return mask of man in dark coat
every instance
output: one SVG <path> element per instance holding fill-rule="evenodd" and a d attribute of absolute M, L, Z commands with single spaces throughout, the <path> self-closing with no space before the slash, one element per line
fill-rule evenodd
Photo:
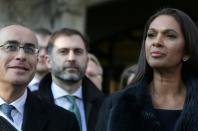
<path fill-rule="evenodd" d="M 46 75 L 41 81 L 39 87 L 38 93 L 41 98 L 46 100 L 51 103 L 53 103 L 75 113 L 82 131 L 94 131 L 97 120 L 99 109 L 104 99 L 104 94 L 96 88 L 96 87 L 88 78 L 84 76 L 88 61 L 87 42 L 81 33 L 76 30 L 65 28 L 55 32 L 51 37 L 49 41 L 48 48 L 48 65 L 51 70 L 51 74 Z M 69 101 L 68 96 L 72 96 L 75 100 L 74 104 Z M 71 110 L 71 107 L 74 107 L 74 105 L 77 106 L 78 113 Z"/>
<path fill-rule="evenodd" d="M 38 60 L 37 58 L 38 54 L 38 45 L 37 40 L 33 32 L 29 29 L 23 26 L 17 25 L 12 25 L 5 27 L 0 30 L 0 42 L 1 40 L 0 49 L 0 96 L 0 112 L 5 115 L 1 115 L 9 121 L 4 121 L 5 123 L 10 122 L 14 125 L 17 129 L 25 131 L 52 131 L 56 130 L 61 131 L 79 131 L 79 127 L 77 121 L 74 114 L 61 108 L 57 106 L 51 105 L 46 102 L 41 100 L 32 94 L 27 88 L 28 83 L 30 82 L 34 75 L 36 67 Z M 8 123 L 4 125 L 9 125 Z"/>

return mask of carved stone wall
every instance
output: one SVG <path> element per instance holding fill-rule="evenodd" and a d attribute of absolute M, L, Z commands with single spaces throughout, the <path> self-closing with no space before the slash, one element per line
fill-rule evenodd
<path fill-rule="evenodd" d="M 60 0 L 54 1 L 52 0 L 52 14 L 51 25 L 53 25 L 53 28 L 57 29 L 65 26 L 66 27 L 72 27 L 81 31 L 84 32 L 85 21 L 86 13 L 86 0 Z"/>
<path fill-rule="evenodd" d="M 87 0 L 0 0 L 0 28 L 6 25 L 13 24 L 17 23 L 25 25 L 31 28 L 42 27 L 48 28 L 52 31 L 59 29 L 63 27 L 69 27 L 77 29 L 81 31 L 82 32 L 84 32 L 85 19 L 86 15 L 86 10 Z"/>

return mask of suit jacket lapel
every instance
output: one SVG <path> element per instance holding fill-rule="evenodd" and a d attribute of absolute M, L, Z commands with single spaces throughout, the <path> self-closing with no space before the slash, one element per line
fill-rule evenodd
<path fill-rule="evenodd" d="M 97 119 L 99 109 L 102 102 L 104 98 L 104 96 L 90 80 L 85 77 L 84 76 L 82 85 L 83 99 L 84 105 L 86 118 L 88 131 L 91 131 L 94 127 L 95 129 L 95 126 Z"/>
<path fill-rule="evenodd" d="M 83 80 L 82 86 L 83 98 L 84 107 L 85 109 L 86 119 L 88 122 L 88 118 L 89 119 L 92 107 L 92 102 L 95 98 L 95 96 L 94 92 L 89 91 L 91 90 L 89 89 L 94 88 L 96 87 L 92 87 L 91 83 L 89 83 L 87 78 L 85 77 Z"/>
<path fill-rule="evenodd" d="M 91 107 L 92 109 L 92 104 L 87 102 L 83 103 L 85 104 L 85 109 L 86 121 L 88 121 L 89 116 L 90 118 Z"/>
<path fill-rule="evenodd" d="M 23 123 L 22 128 L 23 131 L 43 131 L 44 126 L 48 120 L 47 113 L 48 115 L 48 112 L 46 108 L 44 108 L 44 106 L 40 100 L 31 94 L 29 90 L 28 93 L 27 99 L 25 104 L 24 115 Z"/>
<path fill-rule="evenodd" d="M 39 90 L 38 95 L 39 95 L 48 102 L 50 103 L 54 103 L 54 99 L 51 88 L 52 78 L 50 73 L 48 73 L 42 80 L 39 85 Z"/>

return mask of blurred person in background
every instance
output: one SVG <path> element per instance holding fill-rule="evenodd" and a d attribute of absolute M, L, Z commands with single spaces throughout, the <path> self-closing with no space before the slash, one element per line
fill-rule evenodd
<path fill-rule="evenodd" d="M 101 65 L 99 61 L 95 55 L 90 53 L 88 55 L 88 60 L 89 58 L 87 68 L 85 73 L 88 78 L 94 83 L 99 90 L 102 90 L 103 72 L 103 70 Z"/>
<path fill-rule="evenodd" d="M 137 69 L 137 65 L 136 64 L 129 67 L 125 68 L 121 75 L 120 84 L 120 89 L 126 88 L 133 80 L 133 79 L 135 76 L 136 71 Z"/>
<path fill-rule="evenodd" d="M 47 66 L 46 58 L 47 52 L 47 47 L 49 39 L 51 35 L 51 33 L 48 29 L 42 28 L 38 28 L 34 30 L 36 37 L 37 38 L 39 47 L 38 62 L 36 70 L 36 73 L 33 79 L 29 84 L 28 86 L 31 91 L 37 91 L 38 89 L 39 83 L 42 78 L 49 72 L 49 70 Z"/>

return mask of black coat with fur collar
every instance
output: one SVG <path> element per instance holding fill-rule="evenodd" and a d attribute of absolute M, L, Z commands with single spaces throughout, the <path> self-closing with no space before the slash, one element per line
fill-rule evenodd
<path fill-rule="evenodd" d="M 161 131 L 160 123 L 155 115 L 150 96 L 147 88 L 150 80 L 145 78 L 141 81 L 122 91 L 116 93 L 110 96 L 104 103 L 102 107 L 100 112 L 100 116 L 98 121 L 96 131 Z M 184 80 L 185 84 L 187 88 L 187 94 L 183 110 L 177 122 L 176 123 L 174 131 L 198 131 L 198 77 L 189 77 Z"/>

